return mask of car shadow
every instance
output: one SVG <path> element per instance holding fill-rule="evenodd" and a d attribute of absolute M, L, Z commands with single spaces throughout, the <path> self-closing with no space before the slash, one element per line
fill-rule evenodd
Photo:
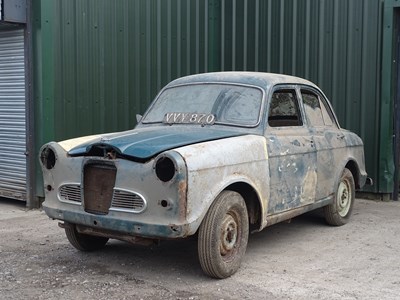
<path fill-rule="evenodd" d="M 325 230 L 331 228 L 326 222 L 324 218 L 322 209 L 317 209 L 294 218 L 265 228 L 261 231 L 250 235 L 249 240 L 248 251 L 252 252 L 252 249 L 260 247 L 265 248 L 269 244 L 277 245 L 281 243 L 290 242 L 300 235 L 298 234 L 305 235 L 310 232 Z"/>
<path fill-rule="evenodd" d="M 80 262 L 80 266 L 76 266 L 76 268 L 82 268 L 82 263 L 85 269 L 90 270 L 90 274 L 95 273 L 101 275 L 112 275 L 121 276 L 126 280 L 134 280 L 141 278 L 147 274 L 150 276 L 162 274 L 163 279 L 180 277 L 191 278 L 197 278 L 203 275 L 197 255 L 197 239 L 188 238 L 180 240 L 170 240 L 162 241 L 158 244 L 153 246 L 144 246 L 131 244 L 117 240 L 110 240 L 103 249 L 93 252 L 82 252 L 77 250 L 66 242 L 66 246 L 69 250 L 62 264 L 72 267 L 71 262 L 76 260 Z M 69 272 L 75 272 L 71 268 Z"/>
<path fill-rule="evenodd" d="M 26 208 L 26 202 L 24 201 L 12 199 L 8 198 L 0 197 L 0 205 L 3 206 L 7 206 L 11 208 L 24 209 Z"/>
<path fill-rule="evenodd" d="M 208 278 L 202 271 L 198 260 L 197 245 L 197 237 L 193 237 L 185 239 L 161 241 L 158 245 L 150 246 L 135 245 L 116 240 L 110 240 L 107 244 L 105 248 L 95 252 L 81 252 L 68 245 L 69 249 L 66 259 L 68 261 L 77 259 L 89 269 L 94 270 L 101 275 L 107 274 L 111 274 L 123 276 L 127 280 L 135 280 L 145 274 L 163 274 L 164 279 L 169 277 L 173 278 L 184 277 L 189 280 L 201 277 L 205 279 Z M 309 232 L 317 232 L 321 231 L 321 227 L 328 227 L 323 218 L 321 211 L 317 210 L 292 219 L 290 223 L 286 222 L 277 224 L 267 228 L 260 232 L 250 235 L 249 240 L 246 257 L 252 257 L 252 254 L 260 252 L 269 247 L 273 247 L 279 251 L 279 247 L 286 248 L 290 243 L 294 243 L 299 234 L 303 234 Z"/>

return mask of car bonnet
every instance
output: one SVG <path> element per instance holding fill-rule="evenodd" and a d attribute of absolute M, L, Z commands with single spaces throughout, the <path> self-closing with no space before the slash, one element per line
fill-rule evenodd
<path fill-rule="evenodd" d="M 193 144 L 237 136 L 244 135 L 247 133 L 231 130 L 220 130 L 212 128 L 187 128 L 189 127 L 175 128 L 168 127 L 164 128 L 144 128 L 113 134 L 101 136 L 100 137 L 72 148 L 68 153 L 71 156 L 81 156 L 90 155 L 91 150 L 96 147 L 104 149 L 111 149 L 116 151 L 120 156 L 132 159 L 147 160 L 162 152 L 176 148 Z"/>

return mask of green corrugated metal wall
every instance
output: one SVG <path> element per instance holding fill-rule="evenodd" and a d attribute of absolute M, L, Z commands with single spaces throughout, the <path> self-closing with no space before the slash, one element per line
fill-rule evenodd
<path fill-rule="evenodd" d="M 378 167 L 380 86 L 382 23 L 383 1 L 375 0 L 284 0 L 278 1 L 220 0 L 215 2 L 220 11 L 220 31 L 217 38 L 222 40 L 219 46 L 219 70 L 253 70 L 289 74 L 306 78 L 314 82 L 322 88 L 332 103 L 342 126 L 358 133 L 365 141 L 367 170 L 378 183 Z M 376 184 L 373 190 L 377 191 Z"/>
<path fill-rule="evenodd" d="M 379 191 L 381 167 L 378 163 L 379 152 L 381 43 L 382 37 L 383 0 L 169 0 L 41 0 L 41 22 L 43 73 L 42 98 L 38 103 L 38 117 L 42 120 L 38 130 L 38 144 L 51 140 L 59 140 L 81 135 L 127 129 L 135 126 L 135 113 L 142 113 L 160 88 L 174 78 L 193 73 L 222 70 L 255 70 L 291 74 L 307 78 L 320 85 L 332 102 L 342 125 L 360 134 L 366 145 L 367 170 L 378 184 L 371 191 Z"/>
<path fill-rule="evenodd" d="M 380 117 L 381 121 L 380 126 L 379 177 L 380 178 L 379 187 L 379 191 L 391 191 L 393 188 L 393 182 L 395 169 L 393 155 L 393 143 L 392 138 L 394 134 L 393 118 L 394 114 L 394 97 L 396 89 L 396 70 L 399 64 L 395 55 L 395 47 L 396 41 L 399 37 L 399 32 L 396 33 L 394 24 L 396 20 L 400 15 L 400 4 L 398 0 L 384 0 L 384 14 L 382 48 L 382 71 L 381 88 Z"/>
<path fill-rule="evenodd" d="M 54 112 L 57 117 L 55 128 L 55 139 L 63 139 L 78 135 L 107 131 L 122 130 L 133 127 L 135 123 L 135 113 L 143 113 L 145 109 L 158 90 L 169 81 L 183 75 L 207 71 L 207 44 L 208 40 L 207 19 L 207 3 L 203 1 L 172 1 L 158 0 L 122 1 L 96 0 L 94 1 L 54 1 L 55 19 L 54 29 L 55 43 L 55 103 Z"/>
<path fill-rule="evenodd" d="M 173 79 L 184 75 L 208 71 L 209 54 L 208 2 L 203 0 L 40 0 L 41 19 L 40 23 L 41 53 L 37 54 L 37 65 L 43 65 L 43 81 L 39 83 L 42 95 L 37 104 L 37 122 L 36 133 L 38 146 L 50 140 L 60 140 L 95 133 L 125 130 L 134 126 L 136 122 L 135 114 L 143 112 L 160 88 Z M 41 175 L 38 169 L 36 192 L 41 196 Z"/>

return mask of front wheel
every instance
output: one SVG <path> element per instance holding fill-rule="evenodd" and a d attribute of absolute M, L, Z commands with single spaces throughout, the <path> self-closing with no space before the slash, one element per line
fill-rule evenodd
<path fill-rule="evenodd" d="M 334 202 L 330 205 L 324 207 L 324 212 L 325 218 L 328 224 L 336 226 L 340 226 L 347 223 L 351 215 L 355 198 L 355 184 L 353 176 L 350 170 L 346 168 L 343 172 L 339 181 L 336 192 L 334 196 Z"/>
<path fill-rule="evenodd" d="M 245 202 L 241 195 L 236 192 L 230 191 L 223 191 L 217 198 L 211 206 L 200 226 L 198 240 L 198 251 L 200 263 L 203 270 L 209 276 L 220 279 L 229 277 L 236 272 L 239 268 L 247 246 L 249 231 L 249 225 L 247 209 Z"/>
<path fill-rule="evenodd" d="M 108 241 L 109 239 L 105 237 L 100 237 L 83 234 L 79 233 L 76 228 L 77 227 L 73 224 L 67 224 L 66 222 L 65 227 L 65 232 L 68 239 L 71 244 L 72 245 L 77 249 L 81 251 L 93 251 L 98 250 L 104 247 Z"/>

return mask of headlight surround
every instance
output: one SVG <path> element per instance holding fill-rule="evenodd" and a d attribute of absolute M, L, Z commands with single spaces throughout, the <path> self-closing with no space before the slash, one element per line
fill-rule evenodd
<path fill-rule="evenodd" d="M 55 151 L 50 147 L 49 146 L 45 146 L 42 150 L 40 154 L 40 160 L 43 166 L 48 170 L 49 170 L 53 169 L 56 163 L 56 159 L 57 160 Z"/>
<path fill-rule="evenodd" d="M 172 183 L 178 181 L 185 180 L 187 172 L 187 169 L 185 161 L 181 155 L 177 151 L 170 150 L 159 155 L 154 159 L 153 169 L 156 176 L 159 180 L 165 183 Z"/>
<path fill-rule="evenodd" d="M 164 155 L 158 157 L 155 163 L 154 167 L 157 178 L 163 182 L 168 182 L 172 180 L 175 176 L 177 172 L 176 164 L 172 158 L 168 156 Z"/>

